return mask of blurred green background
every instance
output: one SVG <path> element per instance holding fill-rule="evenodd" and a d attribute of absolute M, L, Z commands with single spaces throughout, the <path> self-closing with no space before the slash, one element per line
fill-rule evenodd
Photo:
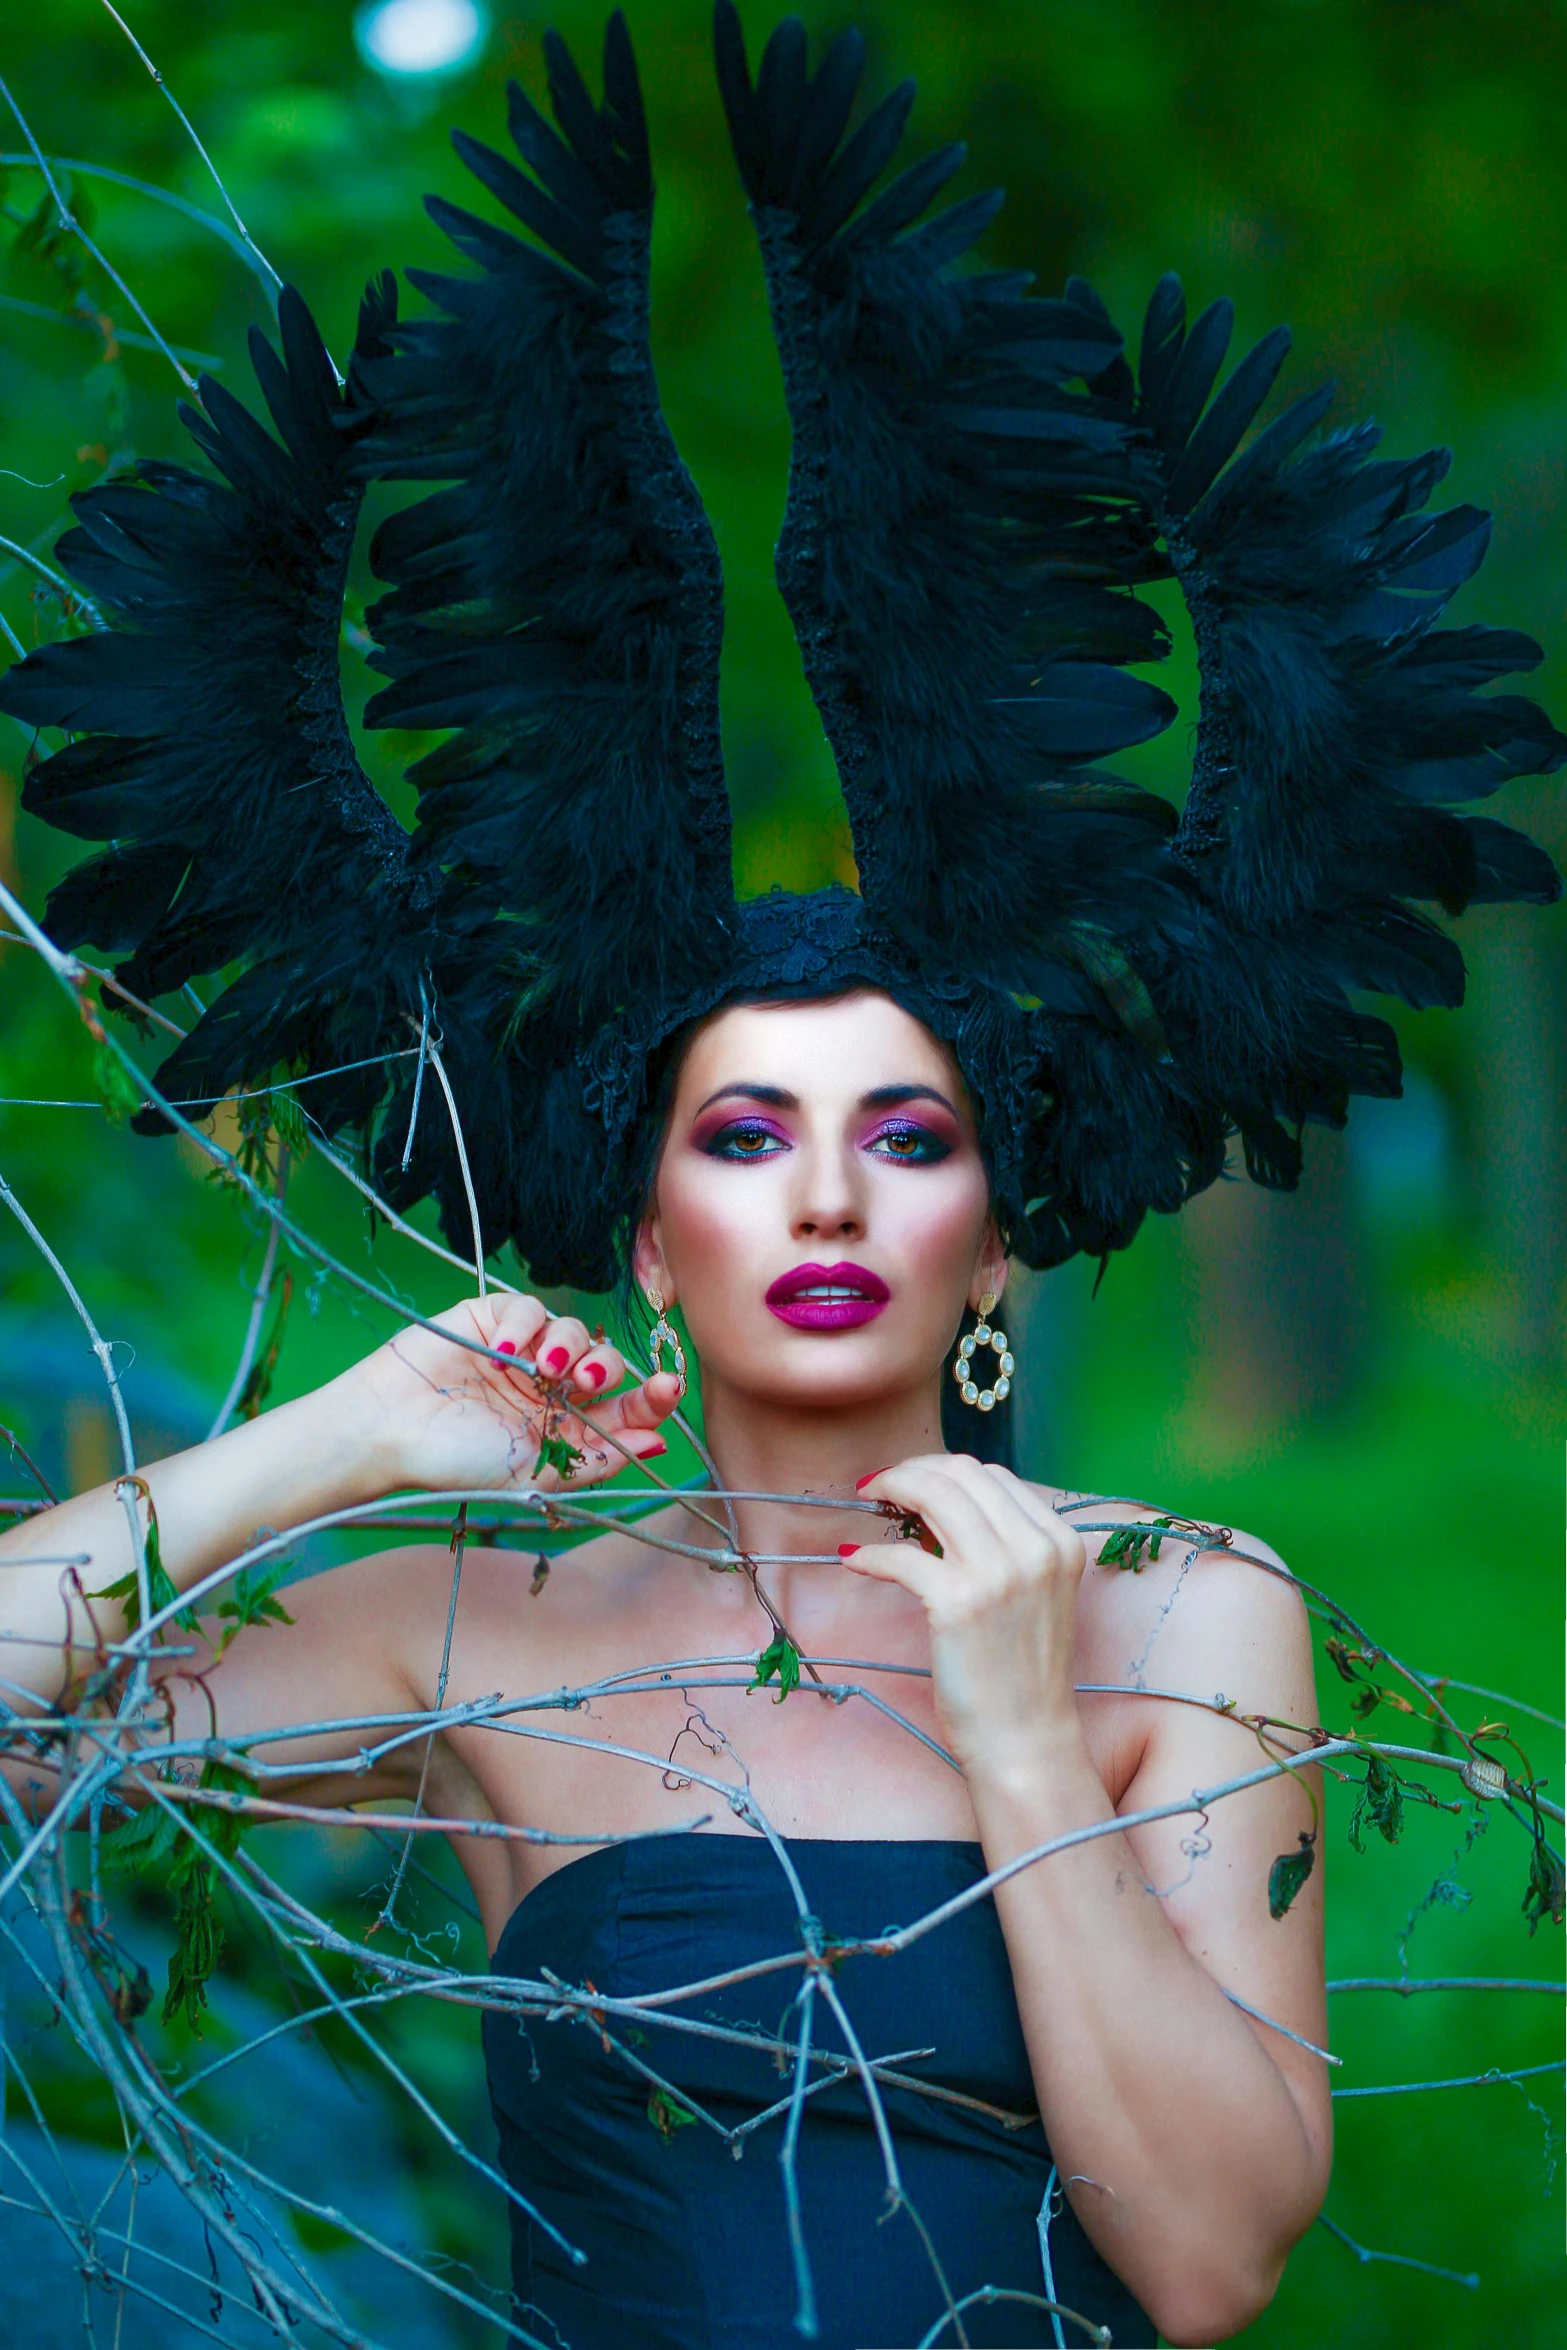
<path fill-rule="evenodd" d="M 1317 1136 L 1302 1197 L 1282 1202 L 1227 1183 L 1113 1265 L 1097 1299 L 1081 1266 L 1029 1284 L 1018 1325 L 1031 1465 L 1060 1482 L 1146 1497 L 1255 1529 L 1404 1659 L 1560 1713 L 1558 1579 L 1567 1226 L 1567 915 L 1489 908 L 1462 927 L 1473 979 L 1466 1013 L 1401 1018 L 1410 1078 L 1402 1105 L 1362 1104 L 1346 1138 Z M 1081 270 L 1130 332 L 1158 273 L 1178 269 L 1194 306 L 1232 295 L 1243 345 L 1282 317 L 1298 334 L 1286 393 L 1335 375 L 1344 416 L 1377 416 L 1395 454 L 1451 440 L 1450 495 L 1496 509 L 1494 553 L 1454 617 L 1525 626 L 1546 642 L 1545 699 L 1567 709 L 1567 17 L 1547 0 L 1029 0 L 868 0 L 807 13 L 820 39 L 856 21 L 870 36 L 872 90 L 917 77 L 916 149 L 962 135 L 976 151 L 963 188 L 999 179 L 1011 192 L 986 257 L 1034 268 L 1047 291 Z M 706 0 L 647 0 L 632 9 L 660 176 L 654 331 L 668 412 L 716 521 L 728 578 L 725 721 L 743 887 L 808 886 L 847 865 L 841 806 L 769 569 L 788 463 L 786 425 L 759 277 L 711 81 Z M 562 0 L 548 20 L 494 6 L 477 56 L 448 75 L 372 71 L 341 0 L 131 0 L 130 22 L 201 132 L 250 231 L 342 349 L 367 274 L 443 256 L 418 200 L 427 188 L 469 200 L 447 125 L 500 142 L 507 76 L 540 90 L 542 26 L 555 21 L 588 63 L 602 18 L 598 0 Z M 236 1358 L 263 1238 L 184 1147 L 138 1142 L 94 1109 L 12 1106 L 92 1099 L 90 1041 L 31 954 L 0 943 L 0 1167 L 69 1266 L 118 1356 L 146 1450 L 202 1434 Z M 1320 2228 L 1302 2244 L 1256 2345 L 1543 2344 L 1561 2338 L 1560 2081 L 1343 2104 L 1330 2216 L 1364 2247 L 1480 2275 L 1478 2291 L 1354 2255 Z M 20 551 L 47 557 L 70 493 L 137 455 L 182 453 L 173 376 L 101 272 L 53 230 L 19 129 L 0 120 L 0 533 L 0 607 L 25 644 L 58 631 L 61 612 Z M 245 331 L 269 306 L 241 252 L 191 215 L 224 208 L 163 97 L 97 0 L 0 1 L 0 72 L 101 245 L 170 341 L 246 393 Z M 1529 1940 L 1520 1911 L 1527 1846 L 1506 1817 L 1462 1818 L 1418 1810 L 1397 1849 L 1349 1850 L 1341 1802 L 1329 1817 L 1330 1974 L 1390 1974 L 1409 1918 L 1412 1973 L 1547 1976 L 1560 1965 L 1555 1932 Z M 0 1229 L 0 1417 L 64 1484 L 96 1482 L 113 1464 L 97 1373 L 47 1273 L 8 1218 Z M 1549 1998 L 1450 1994 L 1336 2001 L 1342 2084 L 1445 2078 L 1557 2056 L 1561 2014 Z M 365 2123 L 346 2166 L 367 2195 L 394 2172 L 415 2194 L 402 2241 L 500 2277 L 500 2208 L 399 2117 L 346 2042 L 317 2058 L 324 2104 L 349 2082 Z M 330 1247 L 427 1311 L 462 1285 L 395 1237 L 371 1240 L 349 1194 L 313 1159 L 297 1175 L 291 1204 Z M 301 1262 L 273 1395 L 305 1390 L 385 1334 L 378 1313 Z M 0 873 L 37 913 L 70 848 L 16 810 L 26 740 L 0 720 Z M 399 2028 L 454 2123 L 488 2145 L 472 2020 L 455 2010 Z M 1180 722 L 1121 767 L 1179 798 L 1190 741 L 1190 646 L 1174 615 Z M 364 1925 L 364 1850 L 292 1838 L 290 1865 Z M 61 2125 L 91 2141 L 113 2127 L 40 2029 L 29 2058 Z M 495 2339 L 465 2319 L 430 2317 L 355 2280 L 398 2343 Z M 1497 803 L 1567 860 L 1567 796 L 1548 778 Z M 1508 1706 L 1461 1698 L 1462 1720 L 1503 1719 L 1560 1790 L 1556 1733 Z M 219 1986 L 216 2045 L 269 1989 L 263 1960 L 236 1943 L 234 2003 Z M 344 640 L 344 686 L 356 711 L 369 688 L 357 618 L 373 583 L 360 557 Z M 410 741 L 379 736 L 363 754 L 400 809 Z M 1324 1667 L 1324 1719 L 1342 1723 L 1348 1693 Z M 753 49 L 773 20 L 745 7 Z"/>

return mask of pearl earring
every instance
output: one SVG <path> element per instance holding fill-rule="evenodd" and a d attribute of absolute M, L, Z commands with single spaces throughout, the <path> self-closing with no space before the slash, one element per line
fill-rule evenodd
<path fill-rule="evenodd" d="M 649 1339 L 649 1357 L 653 1374 L 663 1372 L 663 1351 L 666 1346 L 673 1352 L 674 1371 L 683 1392 L 687 1384 L 687 1363 L 678 1333 L 667 1317 L 663 1298 L 659 1290 L 650 1287 L 646 1292 L 647 1300 L 656 1317 Z"/>
<path fill-rule="evenodd" d="M 981 1300 L 976 1328 L 961 1341 L 953 1368 L 964 1402 L 988 1413 L 1009 1394 L 1015 1362 L 1003 1331 L 990 1325 L 989 1317 L 997 1302 L 995 1294 L 988 1291 Z M 999 1358 L 999 1373 L 992 1388 L 981 1390 L 974 1376 L 974 1358 L 977 1348 L 989 1345 Z"/>

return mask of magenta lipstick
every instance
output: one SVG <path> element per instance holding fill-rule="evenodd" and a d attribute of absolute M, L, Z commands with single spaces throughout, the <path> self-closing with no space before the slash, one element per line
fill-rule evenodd
<path fill-rule="evenodd" d="M 891 1292 L 881 1277 L 849 1261 L 828 1266 L 806 1263 L 779 1277 L 766 1292 L 766 1305 L 781 1320 L 796 1329 L 814 1332 L 830 1332 L 861 1327 L 873 1320 L 890 1301 Z"/>

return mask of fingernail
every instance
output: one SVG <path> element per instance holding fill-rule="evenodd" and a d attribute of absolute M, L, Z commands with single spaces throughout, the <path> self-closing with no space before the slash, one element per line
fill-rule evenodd
<path fill-rule="evenodd" d="M 883 1468 L 869 1474 L 856 1480 L 856 1489 L 859 1490 L 879 1476 L 888 1472 Z"/>
<path fill-rule="evenodd" d="M 518 1350 L 515 1343 L 506 1339 L 497 1342 L 494 1351 L 501 1354 L 514 1356 Z"/>
<path fill-rule="evenodd" d="M 845 1559 L 854 1556 L 860 1546 L 856 1544 L 839 1544 L 838 1549 L 839 1559 Z"/>
<path fill-rule="evenodd" d="M 659 1438 L 645 1448 L 639 1458 L 644 1460 L 651 1459 L 664 1455 L 668 1449 L 667 1445 L 663 1439 Z"/>
<path fill-rule="evenodd" d="M 565 1367 L 569 1359 L 568 1349 L 563 1346 L 558 1346 L 541 1358 L 547 1371 L 558 1372 Z"/>
<path fill-rule="evenodd" d="M 597 1362 L 591 1362 L 584 1366 L 585 1374 L 595 1388 L 602 1386 L 606 1380 L 607 1374 L 605 1366 Z"/>

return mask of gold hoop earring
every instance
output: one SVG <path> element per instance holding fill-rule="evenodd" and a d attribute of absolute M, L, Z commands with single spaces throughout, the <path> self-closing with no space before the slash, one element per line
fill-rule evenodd
<path fill-rule="evenodd" d="M 995 1294 L 988 1291 L 981 1300 L 976 1328 L 961 1340 L 952 1374 L 959 1385 L 963 1401 L 983 1412 L 990 1412 L 1009 1395 L 1015 1362 L 1003 1331 L 990 1325 L 989 1317 L 997 1302 Z M 999 1373 L 992 1388 L 981 1390 L 974 1376 L 974 1357 L 978 1348 L 987 1345 L 999 1356 Z"/>
<path fill-rule="evenodd" d="M 656 1375 L 663 1372 L 663 1351 L 666 1346 L 673 1352 L 674 1372 L 683 1393 L 687 1385 L 687 1363 L 678 1333 L 667 1317 L 661 1292 L 650 1287 L 646 1292 L 648 1302 L 656 1317 L 649 1339 L 649 1356 L 652 1372 Z"/>

